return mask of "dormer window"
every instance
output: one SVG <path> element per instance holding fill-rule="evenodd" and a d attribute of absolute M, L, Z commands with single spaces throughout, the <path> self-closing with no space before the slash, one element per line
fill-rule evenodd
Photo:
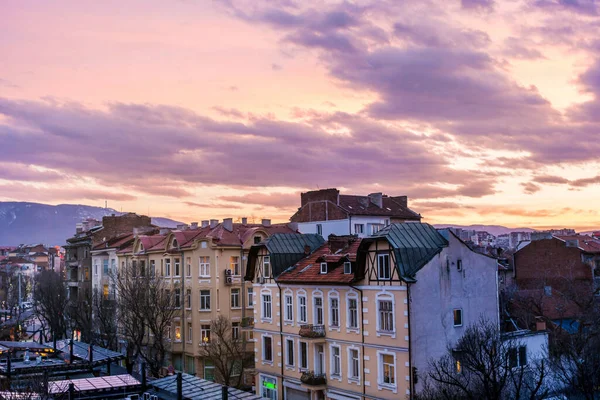
<path fill-rule="evenodd" d="M 178 248 L 178 243 L 176 239 L 173 239 L 172 244 L 172 248 Z"/>
<path fill-rule="evenodd" d="M 140 243 L 139 247 L 139 251 L 141 252 L 145 250 L 144 249 L 143 244 Z"/>
<path fill-rule="evenodd" d="M 351 262 L 344 262 L 344 274 L 350 274 L 352 273 Z"/>
<path fill-rule="evenodd" d="M 326 262 L 322 262 L 320 265 L 320 273 L 322 274 L 326 274 L 327 272 L 327 264 Z"/>

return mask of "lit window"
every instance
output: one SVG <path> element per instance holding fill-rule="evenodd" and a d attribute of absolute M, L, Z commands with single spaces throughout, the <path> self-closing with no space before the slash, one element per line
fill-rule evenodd
<path fill-rule="evenodd" d="M 206 256 L 201 256 L 203 257 L 199 257 L 199 276 L 202 277 L 210 277 L 210 257 Z"/>
<path fill-rule="evenodd" d="M 240 271 L 239 256 L 231 256 L 230 259 L 230 271 L 231 269 L 233 275 L 238 276 L 240 275 Z"/>
<path fill-rule="evenodd" d="M 210 341 L 211 330 L 210 329 L 210 325 L 201 325 L 201 343 L 204 344 L 209 343 Z"/>
<path fill-rule="evenodd" d="M 387 385 L 396 385 L 395 372 L 395 360 L 393 354 L 381 354 L 380 359 L 380 369 L 382 372 L 381 383 Z"/>
<path fill-rule="evenodd" d="M 175 325 L 175 340 L 177 341 L 181 341 L 181 327 L 179 322 L 176 322 Z"/>

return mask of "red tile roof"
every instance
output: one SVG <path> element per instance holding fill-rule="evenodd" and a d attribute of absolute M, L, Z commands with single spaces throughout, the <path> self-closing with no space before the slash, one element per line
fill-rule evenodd
<path fill-rule="evenodd" d="M 311 254 L 297 263 L 296 265 L 280 274 L 276 281 L 282 283 L 309 283 L 348 284 L 354 281 L 355 274 L 344 274 L 343 262 L 347 260 L 354 262 L 361 240 L 360 238 L 352 237 L 348 237 L 348 245 L 344 248 L 332 254 L 328 241 Z M 328 271 L 325 275 L 320 273 L 320 265 L 323 261 L 328 263 Z"/>
<path fill-rule="evenodd" d="M 578 248 L 585 252 L 590 253 L 600 253 L 600 240 L 592 238 L 591 236 L 585 235 L 556 235 L 555 237 L 564 242 L 578 240 Z"/>

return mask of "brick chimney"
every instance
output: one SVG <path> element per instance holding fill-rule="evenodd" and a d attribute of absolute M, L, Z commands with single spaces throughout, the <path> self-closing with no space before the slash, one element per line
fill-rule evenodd
<path fill-rule="evenodd" d="M 368 195 L 370 202 L 380 208 L 383 208 L 383 196 L 381 192 L 377 193 L 372 193 Z"/>
<path fill-rule="evenodd" d="M 208 220 L 202 220 L 201 223 L 201 227 L 204 228 L 208 227 L 210 223 L 210 221 Z"/>
<path fill-rule="evenodd" d="M 233 219 L 231 218 L 225 218 L 227 219 L 223 219 L 223 226 L 227 231 L 232 232 L 233 230 Z"/>
<path fill-rule="evenodd" d="M 190 228 L 193 229 L 197 229 L 198 227 L 198 222 L 191 222 Z"/>
<path fill-rule="evenodd" d="M 393 200 L 400 204 L 404 207 L 408 207 L 407 200 L 407 196 L 396 196 L 392 197 Z"/>
<path fill-rule="evenodd" d="M 354 237 L 350 236 L 339 236 L 332 234 L 328 236 L 328 245 L 331 253 L 336 253 L 336 252 L 349 246 Z"/>
<path fill-rule="evenodd" d="M 210 222 L 210 227 L 211 229 L 216 227 L 217 226 L 219 222 L 218 219 L 211 219 Z"/>
<path fill-rule="evenodd" d="M 310 202 L 319 201 L 329 201 L 339 206 L 339 190 L 333 188 L 325 189 L 301 193 L 301 206 L 303 206 Z"/>
<path fill-rule="evenodd" d="M 241 221 L 241 223 L 244 225 L 247 225 L 248 220 L 247 217 L 245 217 L 241 218 L 242 223 Z"/>

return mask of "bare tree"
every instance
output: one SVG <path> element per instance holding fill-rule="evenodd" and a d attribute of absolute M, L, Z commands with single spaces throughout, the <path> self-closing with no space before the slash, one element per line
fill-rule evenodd
<path fill-rule="evenodd" d="M 524 365 L 517 365 L 516 360 L 520 345 L 519 340 L 503 337 L 495 324 L 482 320 L 478 323 L 469 327 L 453 349 L 449 348 L 448 353 L 440 359 L 432 362 L 422 391 L 416 398 L 422 400 L 444 399 L 448 400 L 461 399 L 482 399 L 497 400 L 520 399 L 543 399 L 550 391 L 548 375 L 549 369 L 545 360 L 536 360 Z"/>
<path fill-rule="evenodd" d="M 67 310 L 67 314 L 68 322 L 72 329 L 79 331 L 81 335 L 81 339 L 83 342 L 95 344 L 94 341 L 92 314 L 92 304 L 93 300 L 91 291 L 86 288 L 79 288 L 77 297 L 69 299 L 69 302 Z"/>
<path fill-rule="evenodd" d="M 116 302 L 113 294 L 108 294 L 106 295 L 99 290 L 95 289 L 92 296 L 92 315 L 95 338 L 95 343 L 103 347 L 114 351 L 118 350 L 117 327 L 117 311 Z"/>
<path fill-rule="evenodd" d="M 127 343 L 127 354 L 130 364 L 134 360 L 141 359 L 147 364 L 152 375 L 158 376 L 170 347 L 170 342 L 167 337 L 170 332 L 172 322 L 176 312 L 174 295 L 172 293 L 170 283 L 160 276 L 150 275 L 146 270 L 142 275 L 134 265 L 119 271 L 113 278 L 114 284 L 117 290 L 118 324 L 121 334 Z"/>
<path fill-rule="evenodd" d="M 203 343 L 200 350 L 200 355 L 206 359 L 211 360 L 215 368 L 215 378 L 218 382 L 227 386 L 240 387 L 242 383 L 242 378 L 243 370 L 249 366 L 252 362 L 253 355 L 246 351 L 246 342 L 243 335 L 235 335 L 232 326 L 232 321 L 226 317 L 221 315 L 211 322 L 210 338 Z"/>
<path fill-rule="evenodd" d="M 49 327 L 52 339 L 60 339 L 65 338 L 67 334 L 67 328 L 65 311 L 66 311 L 68 302 L 65 289 L 60 275 L 54 271 L 48 270 L 44 270 L 35 277 L 34 291 L 33 293 L 35 314 Z"/>

